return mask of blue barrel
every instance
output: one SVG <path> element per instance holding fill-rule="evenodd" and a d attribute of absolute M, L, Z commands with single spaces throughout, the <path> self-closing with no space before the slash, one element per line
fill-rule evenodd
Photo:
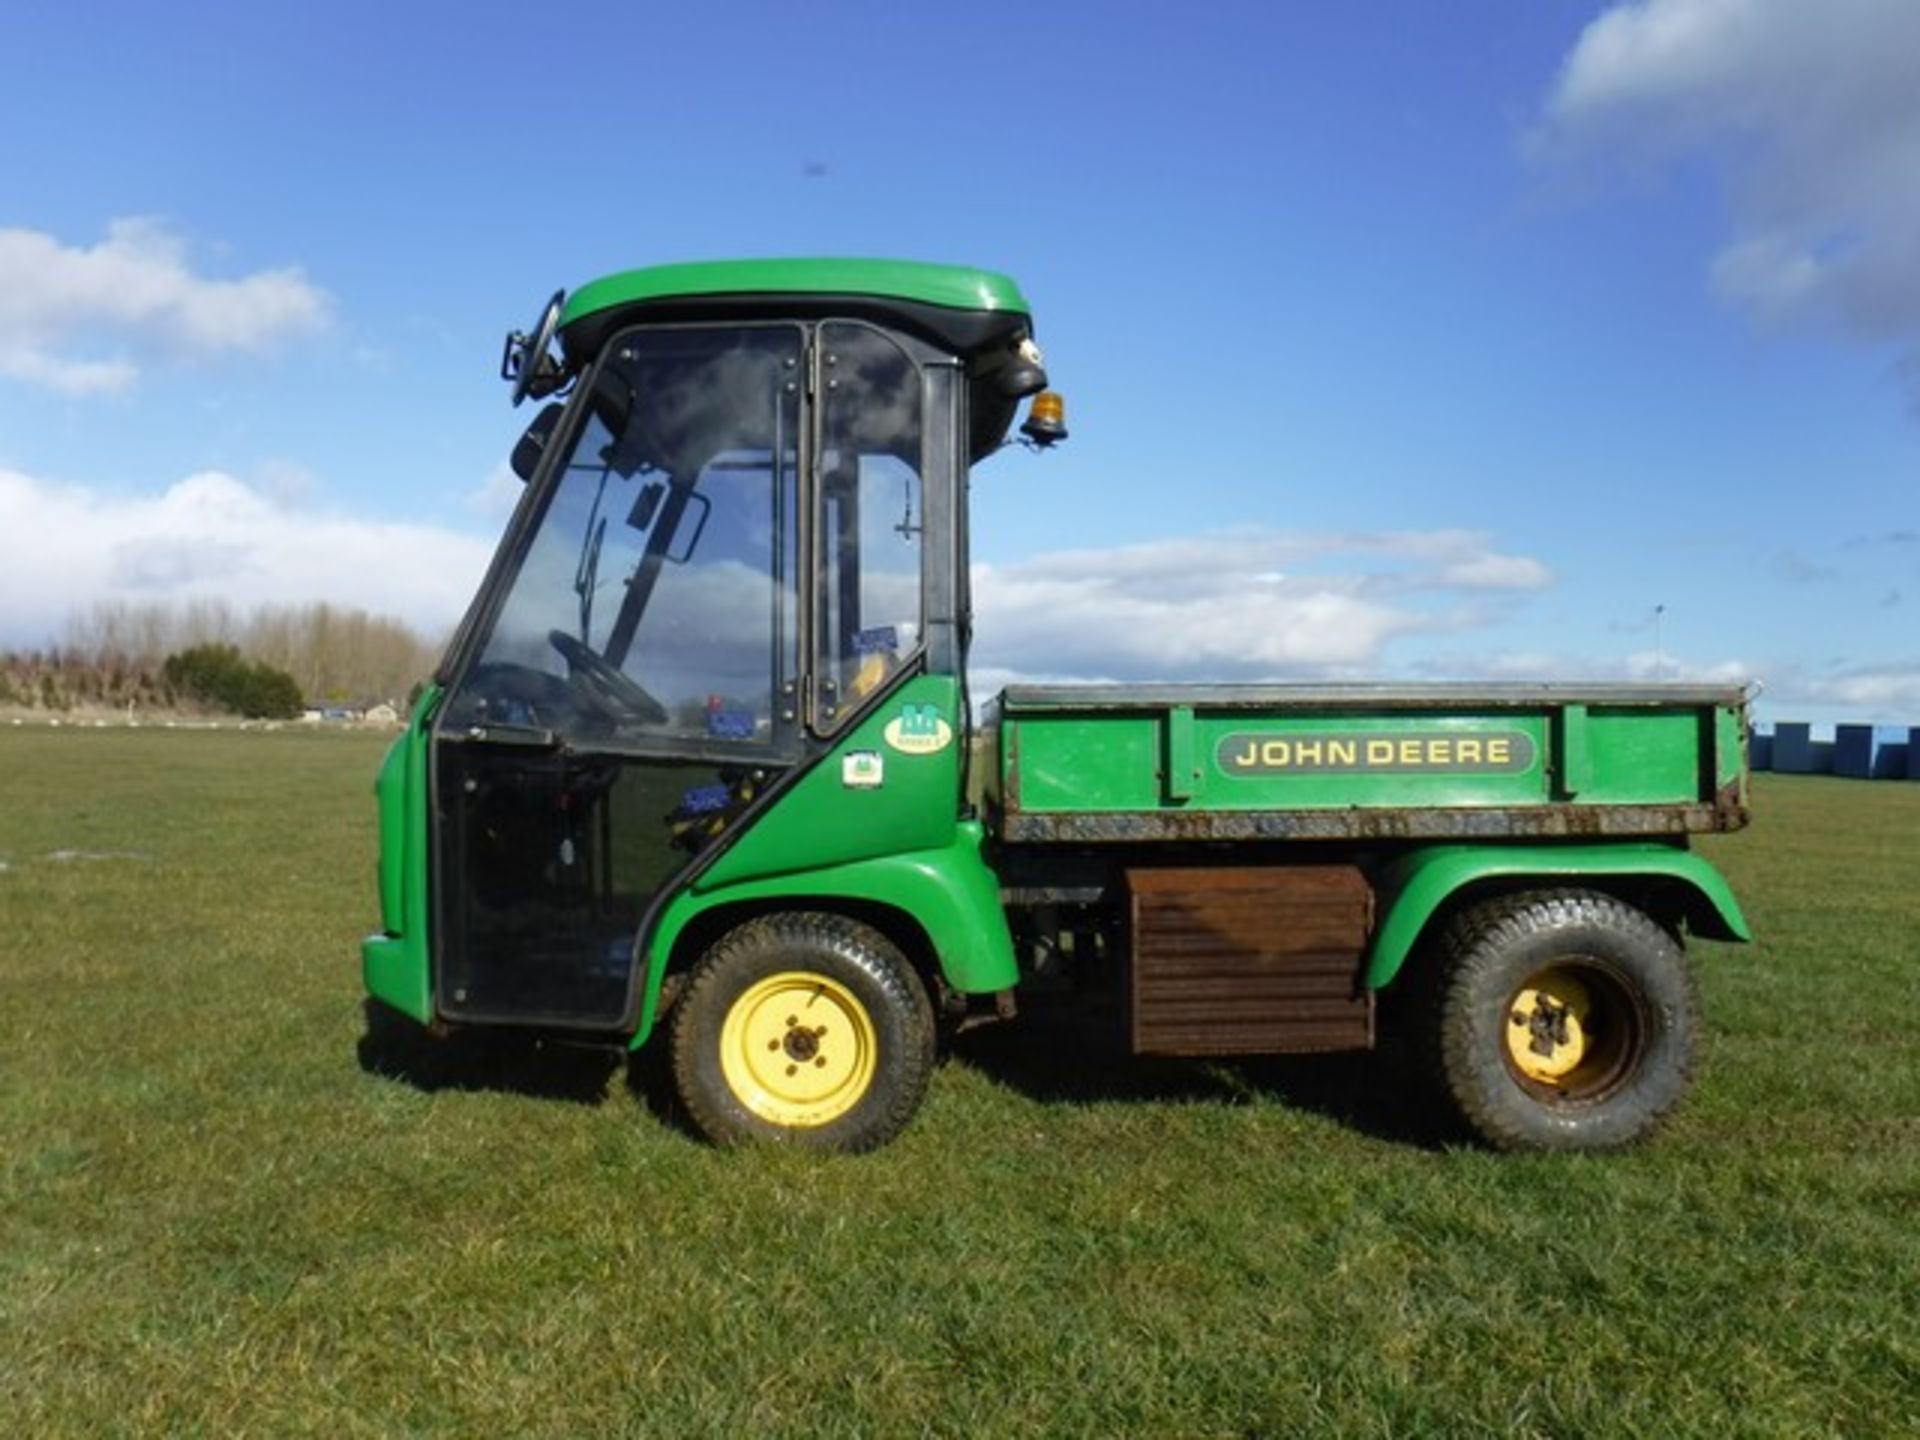
<path fill-rule="evenodd" d="M 1810 724 L 1803 722 L 1780 722 L 1774 729 L 1771 759 L 1772 769 L 1782 773 L 1814 773 L 1814 758 Z"/>
<path fill-rule="evenodd" d="M 1866 779 L 1872 777 L 1874 754 L 1874 728 L 1868 724 L 1840 724 L 1836 726 L 1832 763 L 1832 773 L 1844 777 Z"/>
<path fill-rule="evenodd" d="M 1907 776 L 1909 764 L 1910 733 L 1907 727 L 1880 725 L 1874 727 L 1874 752 L 1871 776 L 1877 779 L 1901 779 Z"/>

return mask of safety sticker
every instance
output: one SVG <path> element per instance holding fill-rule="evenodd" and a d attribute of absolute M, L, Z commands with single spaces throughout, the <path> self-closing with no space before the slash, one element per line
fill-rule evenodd
<path fill-rule="evenodd" d="M 907 703 L 903 705 L 900 715 L 888 722 L 883 731 L 884 741 L 894 749 L 908 755 L 928 755 L 944 750 L 953 740 L 953 728 L 941 717 L 936 705 Z"/>
<path fill-rule="evenodd" d="M 842 762 L 843 787 L 854 789 L 869 789 L 880 788 L 884 779 L 884 762 L 879 752 L 871 750 L 854 750 L 844 754 Z"/>

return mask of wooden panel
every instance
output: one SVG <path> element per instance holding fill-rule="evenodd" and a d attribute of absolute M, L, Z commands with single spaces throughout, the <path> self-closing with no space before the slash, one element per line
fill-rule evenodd
<path fill-rule="evenodd" d="M 1129 869 L 1132 964 L 1130 992 L 1132 1046 L 1137 1053 L 1177 1055 L 1269 1054 L 1367 1048 L 1373 1043 L 1372 996 L 1361 985 L 1361 962 L 1372 920 L 1372 891 L 1357 868 L 1349 866 L 1270 866 L 1266 867 Z"/>

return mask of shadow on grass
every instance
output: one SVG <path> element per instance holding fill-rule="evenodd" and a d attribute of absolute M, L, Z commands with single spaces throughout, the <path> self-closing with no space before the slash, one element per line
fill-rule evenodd
<path fill-rule="evenodd" d="M 396 1080 L 425 1092 L 452 1091 L 493 1092 L 596 1107 L 609 1099 L 615 1075 L 624 1071 L 624 1087 L 661 1125 L 688 1137 L 696 1134 L 675 1100 L 664 1042 L 631 1053 L 619 1044 L 588 1045 L 510 1029 L 473 1029 L 439 1036 L 369 1000 L 365 1007 L 365 1028 L 356 1048 L 359 1064 L 366 1073 Z"/>
<path fill-rule="evenodd" d="M 672 1078 L 668 1039 L 663 1030 L 648 1044 L 628 1056 L 626 1082 L 629 1093 L 661 1125 L 684 1139 L 704 1144 L 704 1140 L 679 1103 Z"/>
<path fill-rule="evenodd" d="M 589 1047 L 511 1030 L 465 1030 L 438 1036 L 370 1000 L 365 1009 L 365 1028 L 357 1046 L 357 1057 L 364 1072 L 403 1082 L 423 1091 L 488 1091 L 587 1105 L 598 1105 L 607 1098 L 611 1078 L 622 1066 L 625 1052 L 613 1047 Z"/>
<path fill-rule="evenodd" d="M 962 1033 L 948 1047 L 951 1058 L 1043 1103 L 1134 1102 L 1245 1104 L 1264 1099 L 1330 1118 L 1371 1137 L 1420 1148 L 1436 1148 L 1455 1137 L 1416 1099 L 1418 1082 L 1385 1053 L 1203 1059 L 1135 1057 L 1127 1049 L 1123 1016 L 1110 1007 L 1044 997 L 1028 1004 L 1017 1020 Z M 675 1096 L 665 1043 L 656 1043 L 631 1054 L 613 1045 L 593 1047 L 513 1030 L 462 1030 L 441 1037 L 370 1001 L 357 1054 L 362 1070 L 427 1091 L 495 1092 L 581 1105 L 600 1105 L 608 1099 L 615 1074 L 624 1070 L 624 1088 L 663 1126 L 683 1136 L 698 1138 Z"/>
<path fill-rule="evenodd" d="M 1243 1104 L 1265 1099 L 1327 1117 L 1374 1138 L 1423 1149 L 1436 1149 L 1456 1138 L 1420 1096 L 1419 1082 L 1406 1065 L 1387 1052 L 1265 1057 L 1175 1058 L 1133 1056 L 1128 1049 L 1124 1016 L 1112 1007 L 1091 1007 L 1062 998 L 1028 1005 L 1015 1021 L 975 1029 L 953 1039 L 951 1057 L 1040 1102 L 1159 1102 Z"/>

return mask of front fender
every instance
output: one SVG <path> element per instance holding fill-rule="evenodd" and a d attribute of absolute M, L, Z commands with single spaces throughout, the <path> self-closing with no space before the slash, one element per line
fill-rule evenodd
<path fill-rule="evenodd" d="M 382 928 L 362 941 L 363 982 L 368 994 L 424 1025 L 433 1021 L 433 1007 L 429 936 L 428 740 L 431 721 L 443 693 L 433 685 L 419 697 L 407 729 L 392 743 L 379 771 L 375 787 L 379 819 L 378 884 Z"/>
<path fill-rule="evenodd" d="M 669 903 L 647 946 L 647 971 L 639 1018 L 630 1046 L 637 1048 L 649 1037 L 655 1023 L 660 989 L 677 940 L 691 922 L 714 909 L 748 903 L 787 902 L 799 907 L 831 908 L 834 901 L 856 901 L 901 911 L 928 935 L 947 985 L 966 993 L 990 993 L 1013 987 L 1019 978 L 1011 937 L 1000 900 L 998 879 L 981 854 L 984 830 L 976 822 L 958 824 L 953 843 L 942 848 L 897 854 L 737 883 L 702 892 L 684 891 Z"/>
<path fill-rule="evenodd" d="M 1438 846 L 1420 850 L 1394 863 L 1380 889 L 1387 898 L 1384 919 L 1377 930 L 1366 970 L 1366 986 L 1378 990 L 1392 981 L 1438 909 L 1463 887 L 1489 880 L 1667 879 L 1687 887 L 1699 903 L 1689 910 L 1689 923 L 1694 932 L 1714 939 L 1748 941 L 1752 934 L 1728 883 L 1705 859 L 1689 851 L 1661 845 L 1616 844 L 1591 846 Z"/>

